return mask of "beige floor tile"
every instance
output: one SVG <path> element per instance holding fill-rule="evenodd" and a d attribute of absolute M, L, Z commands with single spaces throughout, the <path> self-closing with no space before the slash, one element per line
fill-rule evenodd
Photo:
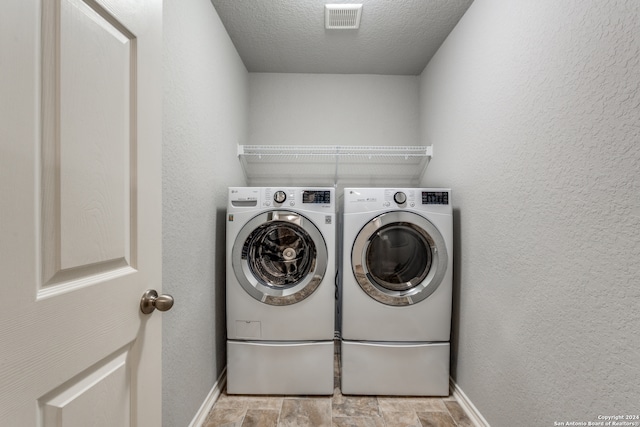
<path fill-rule="evenodd" d="M 205 422 L 203 427 L 241 427 L 246 410 L 242 408 L 218 408 L 216 405 Z"/>
<path fill-rule="evenodd" d="M 216 408 L 233 408 L 254 409 L 267 409 L 280 410 L 283 402 L 283 396 L 251 395 L 227 395 L 225 391 L 221 395 L 215 405 Z"/>
<path fill-rule="evenodd" d="M 331 416 L 331 399 L 315 399 L 311 398 L 303 399 L 293 399 L 284 399 L 278 425 L 280 427 L 329 427 L 332 425 Z"/>
<path fill-rule="evenodd" d="M 225 390 L 223 391 L 218 398 L 215 404 L 214 408 L 236 408 L 244 406 L 240 401 L 242 400 L 237 396 L 231 395 L 227 395 Z"/>
<path fill-rule="evenodd" d="M 366 396 L 347 396 L 340 394 L 334 394 L 332 401 L 332 413 L 334 417 L 380 417 L 380 413 L 378 407 L 378 403 L 376 397 Z"/>
<path fill-rule="evenodd" d="M 421 423 L 422 427 L 456 427 L 456 424 L 450 415 L 446 412 L 417 412 L 417 415 Z"/>
<path fill-rule="evenodd" d="M 382 413 L 386 427 L 421 427 L 420 422 L 417 416 L 415 411 L 382 411 Z"/>
<path fill-rule="evenodd" d="M 337 386 L 332 396 L 273 396 L 251 395 L 229 395 L 224 392 L 220 396 L 203 427 L 328 427 L 415 427 L 474 427 L 472 423 L 456 400 L 451 397 L 441 398 L 402 396 L 361 396 L 343 395 Z"/>
<path fill-rule="evenodd" d="M 388 397 L 386 396 L 377 398 L 380 410 L 383 411 L 397 411 L 404 412 L 413 411 L 430 412 L 439 411 L 443 412 L 447 410 L 441 398 L 425 397 Z"/>
<path fill-rule="evenodd" d="M 256 409 L 249 409 L 247 411 L 242 424 L 242 427 L 277 427 L 280 411 L 278 410 L 266 409 L 268 410 Z"/>
<path fill-rule="evenodd" d="M 332 426 L 335 427 L 385 427 L 384 421 L 382 417 L 348 417 L 334 416 L 332 420 L 333 422 Z"/>
<path fill-rule="evenodd" d="M 443 403 L 447 406 L 446 407 L 455 421 L 458 427 L 474 427 L 473 423 L 468 417 L 462 408 L 457 401 L 447 401 Z"/>

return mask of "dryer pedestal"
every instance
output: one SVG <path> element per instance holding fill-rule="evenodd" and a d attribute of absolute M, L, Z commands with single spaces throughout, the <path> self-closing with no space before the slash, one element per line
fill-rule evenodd
<path fill-rule="evenodd" d="M 343 394 L 368 395 L 401 395 L 424 396 L 449 396 L 449 362 L 450 346 L 448 342 L 436 343 L 409 343 L 341 341 L 341 390 Z"/>
<path fill-rule="evenodd" d="M 334 341 L 305 342 L 227 341 L 227 394 L 234 394 L 332 395 L 334 387 Z"/>

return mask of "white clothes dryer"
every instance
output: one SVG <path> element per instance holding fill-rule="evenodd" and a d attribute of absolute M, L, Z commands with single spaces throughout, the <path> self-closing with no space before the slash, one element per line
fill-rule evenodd
<path fill-rule="evenodd" d="M 429 188 L 344 188 L 343 219 L 344 223 L 342 261 L 343 270 L 342 287 L 342 393 L 347 394 L 392 395 L 449 395 L 449 367 L 452 291 L 453 225 L 450 189 Z"/>
<path fill-rule="evenodd" d="M 333 376 L 336 257 L 336 215 L 335 192 L 334 188 L 287 188 L 233 187 L 229 189 L 227 217 L 227 269 L 226 278 L 227 336 L 227 392 L 231 394 L 333 394 Z"/>

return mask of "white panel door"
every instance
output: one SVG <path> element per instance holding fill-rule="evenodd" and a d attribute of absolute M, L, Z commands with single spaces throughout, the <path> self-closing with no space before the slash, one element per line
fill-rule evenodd
<path fill-rule="evenodd" d="M 130 426 L 148 427 L 161 425 L 161 312 L 145 315 L 140 312 L 140 299 L 145 290 L 161 286 L 161 58 L 162 0 L 3 0 L 0 23 L 0 426 L 33 427 Z"/>

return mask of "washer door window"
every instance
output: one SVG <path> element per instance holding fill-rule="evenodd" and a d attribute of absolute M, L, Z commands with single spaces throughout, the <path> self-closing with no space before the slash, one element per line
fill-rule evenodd
<path fill-rule="evenodd" d="M 440 284 L 446 272 L 448 260 L 444 239 L 436 227 L 424 217 L 410 212 L 388 212 L 375 218 L 364 226 L 355 239 L 352 252 L 352 266 L 355 277 L 360 286 L 369 296 L 382 303 L 394 306 L 404 306 L 414 304 L 425 299 L 435 291 Z"/>
<path fill-rule="evenodd" d="M 283 306 L 296 303 L 306 298 L 314 292 L 323 279 L 327 265 L 327 248 L 320 232 L 312 222 L 302 215 L 288 211 L 270 211 L 254 217 L 242 228 L 235 241 L 232 254 L 232 262 L 235 274 L 240 284 L 253 298 L 266 304 Z"/>

